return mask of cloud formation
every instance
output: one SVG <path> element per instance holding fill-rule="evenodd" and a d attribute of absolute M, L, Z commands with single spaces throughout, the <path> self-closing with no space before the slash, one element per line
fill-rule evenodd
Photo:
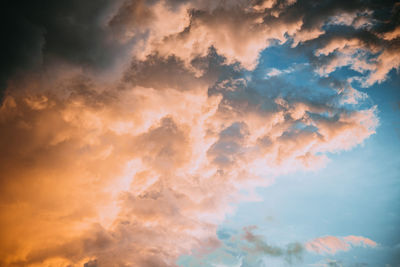
<path fill-rule="evenodd" d="M 351 236 L 340 237 L 330 236 L 326 236 L 317 238 L 310 241 L 305 244 L 305 247 L 308 251 L 313 252 L 320 254 L 335 254 L 341 251 L 347 251 L 353 247 L 359 246 L 368 247 L 376 247 L 377 243 L 365 237 L 359 236 L 355 236 L 351 235 Z"/>
<path fill-rule="evenodd" d="M 138 1 L 118 0 L 112 2 L 100 0 L 84 4 L 78 1 L 55 5 L 47 0 L 41 0 L 39 4 L 28 1 L 17 3 L 9 1 L 4 23 L 5 31 L 9 33 L 10 39 L 1 51 L 8 51 L 0 69 L 3 89 L 9 78 L 27 69 L 37 69 L 57 61 L 61 61 L 77 65 L 88 71 L 108 69 L 111 65 L 121 64 L 121 59 L 131 56 L 143 60 L 149 55 L 157 53 L 163 57 L 173 55 L 183 60 L 185 66 L 191 68 L 191 61 L 197 57 L 206 55 L 211 46 L 230 63 L 237 62 L 243 67 L 251 69 L 255 67 L 261 51 L 272 44 L 289 42 L 294 47 L 315 49 L 316 57 L 312 59 L 319 73 L 325 75 L 340 67 L 348 66 L 367 75 L 361 82 L 366 86 L 385 80 L 388 73 L 393 69 L 398 69 L 396 57 L 399 53 L 397 16 L 399 11 L 399 5 L 394 1 L 325 1 L 317 4 L 307 0 L 292 1 L 287 0 L 265 1 L 238 0 L 232 1 L 204 1 L 142 0 Z M 26 43 L 32 44 L 27 48 Z"/>
<path fill-rule="evenodd" d="M 259 229 L 255 226 L 248 226 L 238 231 L 230 229 L 219 229 L 217 233 L 222 243 L 218 248 L 206 254 L 198 254 L 191 257 L 180 259 L 184 266 L 241 266 L 245 267 L 252 266 L 261 266 L 270 265 L 275 262 L 274 266 L 285 265 L 295 265 L 302 262 L 304 251 L 304 247 L 301 243 L 295 242 L 277 245 L 266 241 L 268 240 L 262 235 L 257 233 Z"/>
<path fill-rule="evenodd" d="M 325 1 L 319 5 L 308 1 L 118 1 L 70 2 L 56 5 L 45 0 L 35 3 L 26 1 L 20 6 L 9 2 L 9 18 L 15 16 L 15 29 L 8 44 L 19 44 L 6 49 L 8 58 L 0 65 L 1 78 L 5 89 L 0 109 L 0 266 L 174 266 L 179 255 L 217 247 L 221 244 L 216 235 L 217 226 L 238 201 L 247 199 L 240 192 L 269 184 L 276 175 L 302 169 L 319 169 L 328 161 L 328 153 L 351 149 L 374 133 L 378 123 L 375 105 L 362 105 L 367 96 L 353 88 L 350 81 L 336 81 L 328 75 L 341 66 L 350 65 L 364 76 L 354 78 L 366 86 L 385 80 L 389 71 L 398 67 L 398 35 L 395 26 L 376 17 L 373 9 L 389 9 L 395 17 L 399 5 L 341 1 Z M 311 69 L 319 75 L 323 88 L 316 89 L 296 84 L 276 75 L 262 78 L 251 72 L 258 66 L 260 54 L 267 47 L 287 44 L 297 50 L 315 48 L 310 55 Z M 361 33 L 352 39 L 329 32 L 337 24 Z M 257 249 L 270 250 L 248 231 L 247 239 Z M 346 244 L 369 243 L 356 237 L 340 240 Z"/>
<path fill-rule="evenodd" d="M 224 217 L 230 203 L 239 198 L 238 190 L 268 183 L 267 176 L 301 168 L 318 168 L 326 158 L 321 153 L 349 148 L 361 142 L 375 131 L 376 121 L 373 108 L 361 111 L 343 110 L 333 104 L 324 104 L 295 95 L 287 96 L 255 92 L 241 79 L 222 80 L 209 88 L 194 74 L 188 75 L 198 87 L 187 89 L 175 88 L 171 82 L 171 88 L 131 86 L 126 81 L 125 88 L 115 89 L 80 75 L 67 76 L 63 73 L 51 83 L 46 77 L 35 76 L 14 82 L 2 105 L 1 112 L 2 146 L 2 200 L 5 225 L 2 237 L 4 264 L 30 265 L 63 260 L 71 264 L 94 259 L 104 266 L 129 262 L 142 265 L 172 265 L 180 254 L 196 248 L 218 246 L 218 241 L 215 236 L 216 226 Z M 15 233 L 24 232 L 24 239 L 15 239 Z M 39 247 L 35 246 L 39 240 L 47 240 Z M 19 212 L 8 213 L 11 208 Z M 31 221 L 28 228 L 25 220 Z M 173 76 L 164 79 L 177 79 Z"/>

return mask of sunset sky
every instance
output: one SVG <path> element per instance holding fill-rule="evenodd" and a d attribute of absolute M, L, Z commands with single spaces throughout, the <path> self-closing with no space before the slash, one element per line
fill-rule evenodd
<path fill-rule="evenodd" d="M 64 1 L 43 0 L 5 0 L 0 26 L 4 37 L 0 45 L 2 56 L 0 62 L 0 267 L 22 266 L 75 267 L 271 267 L 286 266 L 357 267 L 366 266 L 399 267 L 400 261 L 400 2 L 380 0 L 75 0 Z"/>

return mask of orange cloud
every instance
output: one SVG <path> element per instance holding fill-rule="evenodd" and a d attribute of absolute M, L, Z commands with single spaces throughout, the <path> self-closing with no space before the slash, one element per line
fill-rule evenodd
<path fill-rule="evenodd" d="M 175 5 L 167 0 L 149 4 L 144 1 L 127 1 L 111 15 L 107 25 L 113 34 L 103 38 L 125 43 L 135 40 L 130 57 L 116 68 L 124 73 L 100 75 L 83 67 L 52 61 L 45 68 L 34 73 L 24 73 L 10 81 L 0 108 L 0 266 L 56 266 L 60 265 L 85 266 L 173 266 L 179 255 L 207 247 L 217 247 L 216 227 L 233 208 L 232 204 L 247 197 L 240 195 L 240 190 L 252 190 L 257 186 L 270 184 L 274 176 L 299 169 L 314 169 L 322 167 L 328 159 L 326 153 L 349 149 L 361 143 L 373 133 L 378 123 L 375 107 L 362 110 L 347 110 L 324 99 L 311 99 L 304 93 L 262 95 L 247 87 L 247 79 L 232 78 L 241 70 L 236 63 L 248 69 L 255 68 L 260 51 L 268 47 L 271 38 L 282 42 L 293 39 L 295 45 L 317 38 L 323 33 L 320 22 L 313 28 L 306 27 L 303 16 L 292 16 L 289 11 L 296 8 L 294 1 L 277 2 L 269 1 L 248 2 L 244 1 L 190 1 Z M 346 249 L 352 244 L 372 244 L 369 240 L 352 237 L 343 240 L 330 237 L 310 243 L 310 248 L 330 253 Z M 318 52 L 321 56 L 359 43 L 353 41 L 327 45 Z M 378 61 L 390 68 L 398 66 L 388 59 L 391 52 L 381 53 Z M 373 69 L 373 80 L 383 80 L 388 70 Z"/>
<path fill-rule="evenodd" d="M 357 111 L 325 117 L 319 114 L 339 111 L 329 106 L 277 98 L 271 100 L 275 108 L 268 111 L 251 104 L 249 98 L 230 99 L 226 93 L 209 94 L 208 87 L 202 82 L 190 90 L 175 88 L 155 88 L 125 85 L 123 89 L 113 88 L 114 84 L 103 84 L 87 77 L 61 75 L 51 83 L 39 76 L 27 77 L 11 84 L 0 110 L 1 156 L 4 160 L 0 163 L 1 181 L 1 257 L 3 265 L 32 266 L 43 264 L 68 264 L 77 265 L 96 260 L 105 267 L 127 262 L 143 266 L 160 265 L 172 266 L 179 255 L 205 246 L 211 247 L 219 245 L 215 235 L 216 227 L 231 209 L 229 205 L 240 199 L 239 190 L 271 183 L 266 177 L 302 168 L 319 168 L 327 159 L 322 153 L 346 149 L 360 143 L 373 133 L 377 123 L 374 110 Z M 311 131 L 293 128 L 296 123 L 313 126 L 317 131 Z M 222 88 L 237 91 L 236 87 L 229 88 L 229 82 Z M 195 85 L 198 78 L 191 74 Z"/>

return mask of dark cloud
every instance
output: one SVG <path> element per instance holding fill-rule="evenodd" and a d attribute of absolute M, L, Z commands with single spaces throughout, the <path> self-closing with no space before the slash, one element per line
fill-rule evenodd
<path fill-rule="evenodd" d="M 4 90 L 6 82 L 10 77 L 18 72 L 30 69 L 38 70 L 46 63 L 52 60 L 61 60 L 84 67 L 99 69 L 109 67 L 114 61 L 125 45 L 112 38 L 107 22 L 113 14 L 115 7 L 120 1 L 109 1 L 105 0 L 83 1 L 78 0 L 58 2 L 49 0 L 29 1 L 22 0 L 18 1 L 7 1 L 2 4 L 1 29 L 3 40 L 0 45 L 0 50 L 3 56 L 0 65 L 0 82 L 1 90 Z"/>
<path fill-rule="evenodd" d="M 75 0 L 60 3 L 48 0 L 42 0 L 33 2 L 24 0 L 16 1 L 7 0 L 3 4 L 2 27 L 1 31 L 5 37 L 0 48 L 3 55 L 0 65 L 0 87 L 4 90 L 7 80 L 18 72 L 30 69 L 36 69 L 55 59 L 61 60 L 87 68 L 101 69 L 108 68 L 129 45 L 139 39 L 145 39 L 149 26 L 154 18 L 152 7 L 159 1 L 125 1 L 119 0 L 115 1 L 97 0 L 88 2 Z M 264 24 L 273 25 L 288 24 L 302 19 L 301 30 L 309 30 L 321 28 L 329 17 L 345 13 L 371 11 L 370 19 L 374 22 L 371 29 L 355 29 L 339 30 L 324 28 L 327 33 L 312 42 L 322 44 L 330 39 L 345 35 L 360 39 L 365 43 L 374 45 L 378 43 L 389 49 L 398 50 L 399 45 L 397 41 L 381 41 L 374 33 L 383 33 L 393 31 L 399 24 L 399 6 L 396 1 L 387 0 L 383 1 L 316 1 L 301 0 L 291 5 L 287 5 L 286 1 L 277 1 L 270 9 L 264 10 Z M 200 23 L 212 27 L 218 27 L 223 20 L 225 24 L 237 29 L 242 28 L 243 22 L 256 18 L 260 14 L 241 12 L 246 6 L 259 4 L 263 1 L 238 1 L 236 5 L 226 8 L 224 2 L 216 3 L 214 11 L 204 11 L 200 9 L 203 5 L 195 3 L 191 16 L 191 25 Z M 166 1 L 170 8 L 174 9 L 188 2 L 183 0 Z M 240 54 L 240 42 L 234 42 L 230 46 Z M 125 31 L 131 31 L 134 36 L 124 37 Z M 280 12 L 279 17 L 273 16 L 273 12 Z M 173 63 L 172 68 L 182 68 Z M 226 24 L 231 16 L 235 19 Z M 237 40 L 237 34 L 231 40 Z M 235 13 L 239 16 L 233 16 L 231 12 Z"/>
<path fill-rule="evenodd" d="M 85 267 L 97 267 L 98 265 L 97 264 L 97 260 L 90 260 L 90 261 L 85 263 L 84 266 Z"/>
<path fill-rule="evenodd" d="M 158 89 L 166 89 L 171 88 L 179 90 L 187 91 L 191 90 L 195 87 L 202 86 L 206 86 L 209 84 L 204 77 L 196 77 L 194 73 L 190 71 L 186 68 L 181 60 L 173 56 L 166 58 L 165 59 L 156 55 L 150 55 L 143 61 L 134 60 L 125 75 L 125 80 L 129 85 L 146 87 Z"/>

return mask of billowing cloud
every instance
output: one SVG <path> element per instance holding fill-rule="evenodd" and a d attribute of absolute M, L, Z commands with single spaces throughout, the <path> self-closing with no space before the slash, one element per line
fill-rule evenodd
<path fill-rule="evenodd" d="M 1 77 L 6 83 L 0 114 L 0 266 L 176 266 L 176 260 L 182 253 L 203 252 L 221 245 L 216 235 L 217 226 L 238 201 L 249 199 L 241 192 L 270 184 L 276 175 L 298 170 L 322 168 L 328 159 L 328 154 L 353 148 L 373 134 L 378 124 L 375 106 L 362 103 L 368 97 L 354 88 L 350 81 L 338 82 L 328 77 L 324 88 L 313 88 L 288 81 L 278 75 L 260 78 L 250 71 L 257 66 L 260 52 L 272 45 L 289 44 L 295 49 L 302 49 L 318 39 L 325 38 L 327 24 L 342 24 L 368 31 L 373 28 L 353 26 L 359 15 L 374 22 L 372 7 L 338 1 L 328 1 L 320 6 L 305 1 L 146 1 L 85 2 L 75 1 L 58 5 L 45 1 L 10 7 L 19 22 L 12 41 L 20 44 L 10 51 L 7 66 L 1 66 Z M 397 68 L 396 61 L 387 62 L 389 55 L 397 56 L 394 29 L 387 29 L 374 37 L 391 44 L 391 50 L 384 45 L 378 46 L 379 54 L 363 80 L 369 84 L 386 79 L 389 69 Z M 314 61 L 308 72 L 317 71 L 318 59 L 348 48 L 352 54 L 362 42 L 342 38 L 339 45 L 326 41 L 309 55 Z M 260 241 L 250 230 L 244 236 L 254 250 L 283 255 L 298 252 L 299 246 L 279 250 Z M 347 245 L 372 244 L 355 236 L 340 241 Z M 351 14 L 350 18 L 337 17 L 342 11 Z"/>
<path fill-rule="evenodd" d="M 11 38 L 8 45 L 2 50 L 7 52 L 7 58 L 1 70 L 2 83 L 6 82 L 8 78 L 23 70 L 40 68 L 59 60 L 78 65 L 88 71 L 103 70 L 121 62 L 126 57 L 133 56 L 141 60 L 155 52 L 164 57 L 172 55 L 181 58 L 187 67 L 191 67 L 191 61 L 197 57 L 206 55 L 211 46 L 230 63 L 236 62 L 245 68 L 252 69 L 256 66 L 260 51 L 277 42 L 291 42 L 292 46 L 308 47 L 309 43 L 318 43 L 317 55 L 326 54 L 328 50 L 336 53 L 329 58 L 318 59 L 318 71 L 325 74 L 344 66 L 350 66 L 361 71 L 370 71 L 370 75 L 363 82 L 365 86 L 384 81 L 389 70 L 398 68 L 396 57 L 390 61 L 389 57 L 398 54 L 398 26 L 395 19 L 399 11 L 399 5 L 388 1 L 382 3 L 366 1 L 324 1 L 316 4 L 308 0 L 290 1 L 256 1 L 246 0 L 224 1 L 198 1 L 142 0 L 138 1 L 118 0 L 112 2 L 99 0 L 89 4 L 83 4 L 78 1 L 60 5 L 55 5 L 46 0 L 42 0 L 39 4 L 29 2 L 10 4 L 5 18 L 6 22 L 15 21 L 13 27 L 6 28 Z M 389 13 L 390 19 L 380 17 L 382 12 Z M 380 57 L 376 60 L 368 58 L 371 54 Z M 25 43 L 33 44 L 26 48 Z M 338 32 L 338 27 L 345 28 Z M 326 39 L 331 41 L 326 45 Z M 368 54 L 364 56 L 360 51 Z"/>
<path fill-rule="evenodd" d="M 355 236 L 351 235 L 351 236 L 340 237 L 330 236 L 326 236 L 317 238 L 310 241 L 305 244 L 305 247 L 308 251 L 313 252 L 320 254 L 336 254 L 337 252 L 350 250 L 353 247 L 359 246 L 370 247 L 376 247 L 377 243 L 365 237 L 359 236 Z"/>
<path fill-rule="evenodd" d="M 319 168 L 325 159 L 322 153 L 349 148 L 361 142 L 375 131 L 376 121 L 373 109 L 358 111 L 342 110 L 333 103 L 327 104 L 295 95 L 287 96 L 274 93 L 267 95 L 254 91 L 241 80 L 222 80 L 209 90 L 204 84 L 208 80 L 188 75 L 197 86 L 185 89 L 174 85 L 175 76 L 164 77 L 166 88 L 144 83 L 143 78 L 133 87 L 125 83 L 126 88 L 119 89 L 79 76 L 55 78 L 54 83 L 36 76 L 15 82 L 3 102 L 1 110 L 2 184 L 3 222 L 2 243 L 4 247 L 3 264 L 54 264 L 58 261 L 74 264 L 95 259 L 104 266 L 129 263 L 142 265 L 172 265 L 180 254 L 195 249 L 215 246 L 219 243 L 215 236 L 216 226 L 223 218 L 229 206 L 238 196 L 238 190 L 268 183 L 266 176 L 303 168 Z M 22 231 L 24 239 L 15 239 L 16 233 Z M 38 246 L 38 240 L 47 240 Z"/>

